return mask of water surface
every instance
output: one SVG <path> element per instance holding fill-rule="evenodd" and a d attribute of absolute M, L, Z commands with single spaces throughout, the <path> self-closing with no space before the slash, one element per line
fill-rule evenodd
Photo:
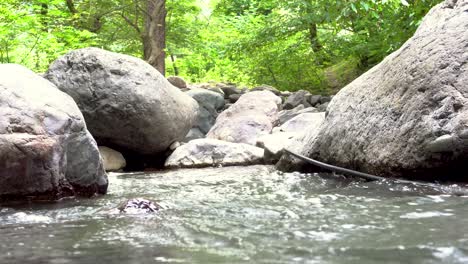
<path fill-rule="evenodd" d="M 184 170 L 156 173 L 110 174 L 109 195 L 95 199 L 72 199 L 56 203 L 10 204 L 0 206 L 0 263 L 360 263 L 468 263 L 468 197 L 445 194 L 453 187 L 447 187 L 443 191 L 389 182 L 366 182 L 345 180 L 341 176 L 291 173 L 280 173 L 267 166 L 253 166 Z M 115 214 L 113 209 L 126 200 L 138 197 L 161 201 L 167 209 L 152 215 L 135 215 Z"/>

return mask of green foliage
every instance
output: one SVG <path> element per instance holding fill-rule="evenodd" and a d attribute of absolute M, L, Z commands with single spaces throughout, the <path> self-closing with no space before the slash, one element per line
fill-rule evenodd
<path fill-rule="evenodd" d="M 427 11 L 441 0 L 339 0 L 335 1 L 315 0 L 166 0 L 167 14 L 167 75 L 180 75 L 193 82 L 214 81 L 234 82 L 245 85 L 269 84 L 287 90 L 307 89 L 319 93 L 333 93 L 400 47 L 414 32 Z M 142 32 L 144 28 L 145 4 L 147 0 L 73 0 L 72 9 L 65 0 L 2 0 L 0 4 L 0 63 L 12 62 L 23 64 L 37 71 L 44 71 L 52 60 L 69 50 L 90 46 L 95 46 L 136 56 L 142 56 Z"/>
<path fill-rule="evenodd" d="M 0 4 L 0 63 L 20 63 L 38 71 L 44 71 L 55 58 L 68 50 L 89 46 L 95 44 L 95 35 L 89 31 L 75 28 L 71 23 L 74 19 L 72 15 L 64 11 L 64 1 L 57 0 L 47 1 L 33 1 L 5 0 Z"/>
<path fill-rule="evenodd" d="M 400 47 L 414 32 L 426 12 L 441 0 L 421 0 L 409 2 L 400 0 L 345 0 L 335 1 L 313 0 L 278 1 L 250 1 L 238 0 L 233 2 L 229 1 L 220 1 L 216 7 L 219 11 L 214 13 L 214 19 L 223 21 L 224 29 L 229 28 L 227 45 L 223 45 L 223 57 L 229 57 L 233 64 L 240 65 L 249 77 L 243 81 L 253 84 L 267 83 L 287 90 L 307 89 L 315 92 L 330 93 L 343 86 L 363 72 L 382 60 L 386 56 Z M 260 3 L 262 8 L 269 7 L 268 12 L 258 12 Z M 347 76 L 343 78 L 332 77 L 341 75 Z M 231 34 L 234 29 L 238 34 Z"/>

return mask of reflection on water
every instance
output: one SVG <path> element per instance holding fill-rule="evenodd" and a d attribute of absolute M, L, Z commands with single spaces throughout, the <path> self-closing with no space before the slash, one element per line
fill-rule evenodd
<path fill-rule="evenodd" d="M 0 263 L 468 263 L 468 197 L 447 194 L 443 191 L 386 182 L 359 182 L 347 180 L 338 176 L 275 172 L 271 166 L 254 166 L 189 170 L 142 174 L 110 174 L 110 195 L 92 200 L 68 200 L 57 203 L 13 204 L 0 206 Z M 125 200 L 138 197 L 160 201 L 167 209 L 153 215 L 115 214 L 115 208 Z"/>

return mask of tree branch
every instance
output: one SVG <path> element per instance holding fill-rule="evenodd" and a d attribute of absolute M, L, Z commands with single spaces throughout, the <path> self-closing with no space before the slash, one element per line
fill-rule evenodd
<path fill-rule="evenodd" d="M 119 15 L 132 27 L 140 34 L 141 34 L 141 30 L 138 26 L 137 24 L 136 24 L 127 17 L 122 13 Z"/>
<path fill-rule="evenodd" d="M 77 14 L 78 12 L 74 4 L 73 0 L 66 0 L 66 4 L 69 10 L 72 14 Z"/>

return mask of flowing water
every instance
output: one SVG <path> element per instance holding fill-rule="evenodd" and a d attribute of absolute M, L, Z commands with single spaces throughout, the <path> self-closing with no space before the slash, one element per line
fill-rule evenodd
<path fill-rule="evenodd" d="M 271 166 L 253 166 L 171 171 L 154 173 L 110 174 L 109 195 L 95 199 L 71 199 L 57 203 L 5 204 L 0 207 L 0 263 L 360 263 L 468 263 L 468 197 L 446 194 L 442 191 L 388 182 L 373 182 L 351 181 L 338 176 L 276 172 Z M 114 209 L 122 202 L 137 197 L 160 201 L 167 208 L 156 214 L 136 215 L 116 214 Z"/>

